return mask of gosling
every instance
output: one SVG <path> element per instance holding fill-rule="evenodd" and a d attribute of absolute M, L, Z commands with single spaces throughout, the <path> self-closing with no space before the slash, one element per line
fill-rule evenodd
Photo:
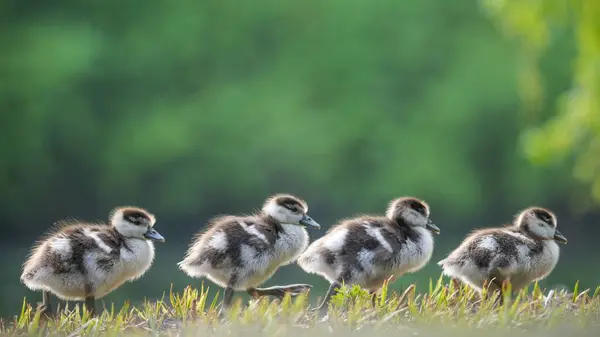
<path fill-rule="evenodd" d="M 210 221 L 205 231 L 198 234 L 192 243 L 183 261 L 179 262 L 179 268 L 192 278 L 205 277 L 225 289 L 221 313 L 228 309 L 232 302 L 234 291 L 247 291 L 252 297 L 271 296 L 281 298 L 287 293 L 294 296 L 309 290 L 311 286 L 307 284 L 298 284 L 265 288 L 256 288 L 271 277 L 279 267 L 293 262 L 308 247 L 309 237 L 304 226 L 320 229 L 320 225 L 307 215 L 308 207 L 305 201 L 289 194 L 277 194 L 266 200 L 260 213 L 248 216 L 235 216 L 231 215 L 221 216 Z"/>
<path fill-rule="evenodd" d="M 504 282 L 510 281 L 513 292 L 517 292 L 525 287 L 533 281 L 540 280 L 549 275 L 556 265 L 559 258 L 559 247 L 556 242 L 567 244 L 567 240 L 557 229 L 557 218 L 551 211 L 538 207 L 530 207 L 517 214 L 515 220 L 511 226 L 477 230 L 466 237 L 459 247 L 438 263 L 442 268 L 444 274 L 467 284 L 481 294 L 485 284 L 490 292 L 500 291 Z"/>
<path fill-rule="evenodd" d="M 385 281 L 397 278 L 405 273 L 416 272 L 426 265 L 432 256 L 434 242 L 432 232 L 437 234 L 441 231 L 431 220 L 429 206 L 423 201 L 410 197 L 403 197 L 394 200 L 390 203 L 385 216 L 362 216 L 342 221 L 330 229 L 326 235 L 312 243 L 300 257 L 298 263 L 306 272 L 320 275 L 330 282 L 330 286 L 321 304 L 315 309 L 323 312 L 327 311 L 330 298 L 343 282 L 348 285 L 356 284 L 368 290 L 375 301 L 375 295 Z"/>
<path fill-rule="evenodd" d="M 95 300 L 104 297 L 127 281 L 132 281 L 139 278 L 150 268 L 155 255 L 153 241 L 163 242 L 164 238 L 154 228 L 155 216 L 144 209 L 133 207 L 121 207 L 111 211 L 109 225 L 83 222 L 74 220 L 60 221 L 56 229 L 36 244 L 23 266 L 21 281 L 28 288 L 35 291 L 42 291 L 43 300 L 38 309 L 44 314 L 51 314 L 50 293 L 63 300 L 84 301 L 87 311 L 95 315 Z"/>

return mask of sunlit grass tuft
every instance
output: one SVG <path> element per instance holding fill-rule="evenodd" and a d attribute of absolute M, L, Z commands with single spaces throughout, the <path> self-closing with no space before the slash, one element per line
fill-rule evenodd
<path fill-rule="evenodd" d="M 509 283 L 505 288 L 503 305 L 498 305 L 498 294 L 486 294 L 483 299 L 471 289 L 453 282 L 447 283 L 441 278 L 431 281 L 423 290 L 412 284 L 401 292 L 391 292 L 385 284 L 374 302 L 370 293 L 357 286 L 344 286 L 331 299 L 328 317 L 321 317 L 310 307 L 307 296 L 303 295 L 292 299 L 288 296 L 280 300 L 261 299 L 243 303 L 238 299 L 224 316 L 219 316 L 220 292 L 211 292 L 203 285 L 197 289 L 188 287 L 181 293 L 175 293 L 172 289 L 156 302 L 146 301 L 138 306 L 133 306 L 127 301 L 118 312 L 113 305 L 94 318 L 79 304 L 62 308 L 59 314 L 51 318 L 43 316 L 24 300 L 19 314 L 9 320 L 0 320 L 0 335 L 5 336 L 162 336 L 233 335 L 246 337 L 263 335 L 287 337 L 294 335 L 345 335 L 359 331 L 379 335 L 387 334 L 412 336 L 416 334 L 445 336 L 453 334 L 468 335 L 484 329 L 490 333 L 535 334 L 546 336 L 568 333 L 572 335 L 593 335 L 600 326 L 600 288 L 580 290 L 578 282 L 571 291 L 542 290 L 536 283 L 511 297 Z"/>

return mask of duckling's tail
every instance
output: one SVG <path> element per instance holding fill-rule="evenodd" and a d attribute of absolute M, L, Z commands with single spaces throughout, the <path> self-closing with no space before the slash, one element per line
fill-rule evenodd
<path fill-rule="evenodd" d="M 21 283 L 25 284 L 25 283 L 33 278 L 34 274 L 33 272 L 23 272 L 23 273 L 20 277 L 20 279 Z"/>
<path fill-rule="evenodd" d="M 47 273 L 46 273 L 38 267 L 31 267 L 25 269 L 20 276 L 20 280 L 22 284 L 23 284 L 31 290 L 38 290 L 43 288 L 43 282 L 44 276 L 47 276 Z M 41 273 L 43 275 L 40 275 L 40 271 Z"/>

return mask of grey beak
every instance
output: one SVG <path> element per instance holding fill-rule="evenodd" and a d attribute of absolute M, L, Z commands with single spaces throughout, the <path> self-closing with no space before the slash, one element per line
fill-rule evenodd
<path fill-rule="evenodd" d="M 555 230 L 554 239 L 556 241 L 560 243 L 567 244 L 568 241 L 566 237 L 561 233 L 557 230 Z"/>
<path fill-rule="evenodd" d="M 165 241 L 165 238 L 159 233 L 154 229 L 151 226 L 144 235 L 144 237 L 152 241 L 156 241 L 163 242 Z"/>
<path fill-rule="evenodd" d="M 427 221 L 426 228 L 432 232 L 436 234 L 438 234 L 440 233 L 440 229 L 433 223 L 431 219 L 428 219 Z"/>
<path fill-rule="evenodd" d="M 320 225 L 310 217 L 309 216 L 305 214 L 301 220 L 300 219 L 300 224 L 310 227 L 317 228 L 315 229 L 320 229 Z"/>

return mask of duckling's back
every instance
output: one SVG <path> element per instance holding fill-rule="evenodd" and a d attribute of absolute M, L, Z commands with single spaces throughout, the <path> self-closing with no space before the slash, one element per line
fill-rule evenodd
<path fill-rule="evenodd" d="M 60 298 L 67 300 L 81 300 L 90 295 L 100 298 L 114 289 L 129 279 L 136 278 L 142 275 L 152 262 L 154 255 L 152 244 L 143 240 L 134 240 L 130 242 L 118 234 L 111 226 L 98 224 L 71 224 L 63 227 L 40 242 L 33 250 L 30 256 L 24 264 L 21 280 L 27 287 L 33 290 L 50 290 Z"/>
<path fill-rule="evenodd" d="M 553 242 L 546 242 L 534 239 L 523 234 L 516 227 L 506 227 L 481 230 L 475 231 L 465 239 L 457 249 L 452 252 L 449 256 L 437 263 L 443 268 L 445 274 L 451 277 L 459 278 L 480 290 L 484 281 L 492 277 L 500 277 L 512 280 L 514 290 L 520 288 L 534 280 L 547 275 L 554 267 L 558 259 L 558 246 Z"/>
<path fill-rule="evenodd" d="M 194 277 L 207 277 L 220 285 L 225 285 L 230 281 L 233 269 L 252 269 L 261 270 L 267 267 L 262 265 L 265 259 L 270 261 L 275 253 L 275 245 L 283 229 L 279 226 L 272 226 L 259 216 L 240 217 L 236 216 L 222 216 L 211 220 L 205 231 L 196 236 L 179 267 L 188 275 Z"/>
<path fill-rule="evenodd" d="M 376 288 L 393 273 L 402 273 L 416 270 L 429 261 L 433 248 L 433 239 L 430 233 L 424 229 L 423 232 L 397 227 L 389 218 L 364 216 L 358 218 L 346 220 L 333 228 L 323 237 L 315 241 L 298 260 L 298 264 L 307 272 L 320 275 L 332 282 L 338 282 L 342 280 L 349 283 L 355 283 L 369 287 Z"/>

